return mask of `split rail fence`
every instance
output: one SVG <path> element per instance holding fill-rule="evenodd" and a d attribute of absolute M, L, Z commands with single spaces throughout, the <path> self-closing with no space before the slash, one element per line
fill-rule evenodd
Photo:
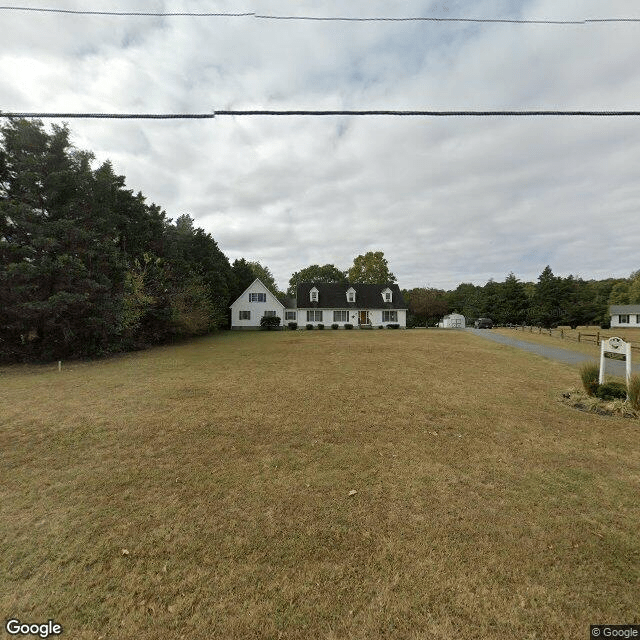
<path fill-rule="evenodd" d="M 542 335 L 547 335 L 565 340 L 569 340 L 580 343 L 592 343 L 599 346 L 602 340 L 605 340 L 615 336 L 621 337 L 626 342 L 630 342 L 632 350 L 640 351 L 640 342 L 635 342 L 630 339 L 626 331 L 615 333 L 615 329 L 606 332 L 596 329 L 583 328 L 574 330 L 567 327 L 560 327 L 553 329 L 524 325 L 526 326 L 513 326 L 509 328 L 519 331 Z"/>

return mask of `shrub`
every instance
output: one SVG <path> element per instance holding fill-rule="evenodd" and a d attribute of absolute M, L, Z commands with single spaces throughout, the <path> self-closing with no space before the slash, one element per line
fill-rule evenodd
<path fill-rule="evenodd" d="M 320 330 L 324 330 L 324 324 L 320 323 L 318 324 L 317 325 L 317 329 Z"/>
<path fill-rule="evenodd" d="M 370 325 L 361 325 L 360 328 L 362 330 L 371 330 L 374 328 Z"/>
<path fill-rule="evenodd" d="M 599 385 L 598 381 L 599 377 L 599 366 L 594 363 L 590 363 L 583 365 L 580 369 L 580 375 L 584 389 L 588 396 L 593 396 L 595 395 Z"/>
<path fill-rule="evenodd" d="M 618 382 L 609 382 L 601 385 L 598 387 L 595 396 L 603 400 L 625 399 L 627 395 L 626 385 Z"/>
<path fill-rule="evenodd" d="M 344 325 L 344 329 L 348 330 L 352 330 L 353 328 L 353 324 L 347 323 Z"/>
<path fill-rule="evenodd" d="M 385 328 L 384 325 L 380 325 L 376 328 L 380 329 L 384 329 Z"/>
<path fill-rule="evenodd" d="M 339 327 L 340 326 L 336 323 L 334 323 L 331 325 L 331 329 L 333 330 L 337 330 Z"/>
<path fill-rule="evenodd" d="M 313 329 L 313 325 L 309 323 L 305 325 L 307 330 L 311 330 Z"/>
<path fill-rule="evenodd" d="M 394 324 L 389 324 L 388 323 L 387 328 L 392 329 L 399 329 L 400 325 L 396 323 L 392 323 Z"/>
<path fill-rule="evenodd" d="M 288 324 L 288 328 L 291 330 L 297 330 L 297 322 L 289 322 Z"/>
<path fill-rule="evenodd" d="M 281 320 L 278 316 L 263 316 L 260 321 L 260 325 L 262 330 L 270 330 L 278 328 L 280 326 Z"/>
<path fill-rule="evenodd" d="M 640 410 L 640 375 L 636 374 L 633 374 L 629 381 L 627 392 L 629 402 L 632 408 L 636 410 Z"/>

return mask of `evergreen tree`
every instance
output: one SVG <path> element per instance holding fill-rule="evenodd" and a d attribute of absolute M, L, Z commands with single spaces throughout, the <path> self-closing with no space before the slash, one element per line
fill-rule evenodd
<path fill-rule="evenodd" d="M 561 279 L 555 276 L 552 271 L 550 266 L 546 266 L 539 277 L 532 303 L 532 318 L 536 324 L 548 328 L 561 324 L 562 312 L 562 292 Z"/>

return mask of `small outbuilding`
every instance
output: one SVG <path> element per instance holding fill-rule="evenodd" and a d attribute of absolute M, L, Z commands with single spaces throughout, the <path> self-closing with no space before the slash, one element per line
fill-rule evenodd
<path fill-rule="evenodd" d="M 465 328 L 465 317 L 460 314 L 453 313 L 448 315 L 444 316 L 443 320 L 438 325 L 443 328 Z"/>
<path fill-rule="evenodd" d="M 617 327 L 624 328 L 640 328 L 640 307 L 639 303 L 634 305 L 612 305 L 609 307 L 610 323 L 611 328 Z"/>

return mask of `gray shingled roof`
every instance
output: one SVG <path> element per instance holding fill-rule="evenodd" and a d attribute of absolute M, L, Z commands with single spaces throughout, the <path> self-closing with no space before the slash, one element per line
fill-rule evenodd
<path fill-rule="evenodd" d="M 640 313 L 640 304 L 633 305 L 610 305 L 609 310 L 610 315 L 629 314 L 633 314 Z"/>
<path fill-rule="evenodd" d="M 406 309 L 407 305 L 397 284 L 381 284 L 337 283 L 317 283 L 308 282 L 297 285 L 297 304 L 300 309 L 322 308 L 335 309 Z M 354 303 L 347 302 L 346 291 L 352 287 L 356 292 L 356 299 Z M 392 291 L 392 302 L 386 304 L 383 300 L 382 292 L 388 288 Z M 318 302 L 310 302 L 310 291 L 314 286 L 319 290 Z"/>

